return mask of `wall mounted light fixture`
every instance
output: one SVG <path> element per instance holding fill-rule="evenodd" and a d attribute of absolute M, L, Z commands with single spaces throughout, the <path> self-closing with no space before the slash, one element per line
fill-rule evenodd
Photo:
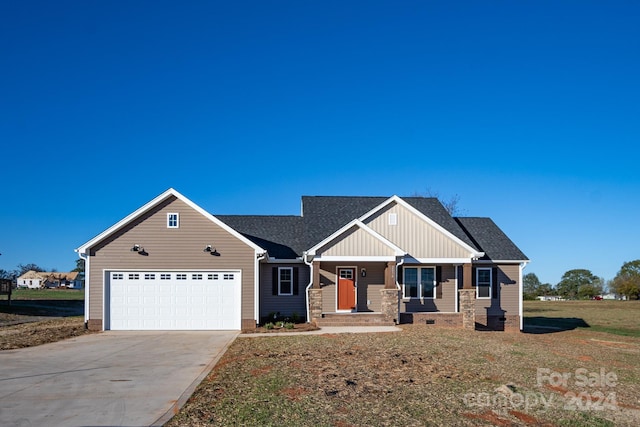
<path fill-rule="evenodd" d="M 209 252 L 212 256 L 220 256 L 220 253 L 215 249 L 217 248 L 212 248 L 212 245 L 207 245 L 203 251 L 205 252 Z"/>
<path fill-rule="evenodd" d="M 366 270 L 367 269 L 363 268 L 361 270 L 361 275 L 362 277 L 366 277 Z"/>
<path fill-rule="evenodd" d="M 148 256 L 149 254 L 145 250 L 143 246 L 142 248 L 139 244 L 135 244 L 129 251 L 136 252 L 140 255 L 144 256 Z"/>

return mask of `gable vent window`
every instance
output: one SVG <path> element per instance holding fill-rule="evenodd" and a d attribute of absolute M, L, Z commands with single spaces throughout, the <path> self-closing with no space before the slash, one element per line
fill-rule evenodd
<path fill-rule="evenodd" d="M 177 213 L 168 213 L 167 216 L 167 228 L 179 228 L 179 214 Z"/>
<path fill-rule="evenodd" d="M 397 213 L 389 213 L 388 216 L 388 221 L 389 225 L 394 226 L 398 225 L 397 224 Z"/>

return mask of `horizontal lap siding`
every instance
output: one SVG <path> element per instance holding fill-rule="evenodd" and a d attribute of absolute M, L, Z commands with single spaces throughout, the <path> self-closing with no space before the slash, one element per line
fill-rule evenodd
<path fill-rule="evenodd" d="M 402 312 L 456 312 L 456 296 L 457 290 L 455 274 L 455 267 L 452 265 L 445 265 L 441 267 L 441 282 L 437 285 L 442 287 L 442 298 L 418 300 L 401 299 L 400 310 Z"/>
<path fill-rule="evenodd" d="M 415 258 L 460 258 L 469 257 L 469 251 L 454 240 L 403 206 L 393 203 L 375 215 L 365 221 L 367 225 Z M 397 225 L 389 225 L 389 213 L 397 213 Z"/>
<path fill-rule="evenodd" d="M 128 269 L 153 270 L 188 270 L 192 269 L 209 270 L 242 270 L 242 319 L 254 319 L 254 267 L 255 253 L 253 249 L 175 197 L 171 197 L 108 238 L 91 248 L 89 302 L 89 319 L 102 319 L 104 299 L 103 298 L 104 270 L 124 270 Z M 167 229 L 167 213 L 179 213 L 180 219 L 179 229 Z M 149 256 L 143 256 L 130 250 L 135 243 L 144 248 Z M 212 245 L 220 254 L 219 258 L 202 251 L 207 245 Z"/>
<path fill-rule="evenodd" d="M 295 312 L 303 319 L 306 315 L 306 288 L 310 282 L 309 267 L 304 264 L 262 264 L 260 268 L 261 275 L 260 298 L 260 318 L 265 317 L 271 313 L 279 313 L 283 316 L 290 316 Z M 280 267 L 292 267 L 298 269 L 298 295 L 273 295 L 273 282 L 272 269 Z"/>
<path fill-rule="evenodd" d="M 515 264 L 505 265 L 497 266 L 499 293 L 499 298 L 490 300 L 480 299 L 476 300 L 476 313 L 479 315 L 519 315 L 519 304 L 520 298 L 518 277 L 519 279 L 519 265 Z"/>
<path fill-rule="evenodd" d="M 381 297 L 381 291 L 384 287 L 385 271 L 385 264 L 377 263 L 362 263 L 358 265 L 357 278 L 357 306 L 358 311 L 364 311 L 379 312 L 382 310 Z M 366 272 L 366 276 L 362 278 L 362 269 L 364 268 Z M 370 300 L 370 304 L 366 303 Z"/>

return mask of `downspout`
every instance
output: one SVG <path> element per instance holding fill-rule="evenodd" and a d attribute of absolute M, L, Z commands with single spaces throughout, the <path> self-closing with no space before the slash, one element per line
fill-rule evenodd
<path fill-rule="evenodd" d="M 264 260 L 267 255 L 266 251 L 262 253 L 256 252 L 256 259 L 254 267 L 254 318 L 257 325 L 260 321 L 260 317 L 259 312 L 260 290 L 260 270 L 260 261 Z"/>
<path fill-rule="evenodd" d="M 84 318 L 85 328 L 88 328 L 89 303 L 89 274 L 86 274 L 90 271 L 89 266 L 89 258 L 85 253 L 81 253 L 76 251 L 79 257 L 85 261 L 84 272 L 84 282 L 85 280 L 84 289 L 85 296 L 84 301 Z"/>
<path fill-rule="evenodd" d="M 403 256 L 400 261 L 400 262 L 396 264 L 395 279 L 397 291 L 401 291 L 401 287 L 398 281 L 398 277 L 399 267 L 400 267 L 404 264 L 405 260 L 404 256 Z M 398 297 L 397 304 L 397 310 L 398 316 L 397 323 L 400 324 L 400 307 L 401 301 L 400 297 Z"/>
<path fill-rule="evenodd" d="M 455 273 L 455 313 L 459 313 L 459 284 L 458 279 L 459 281 L 458 275 L 459 265 L 454 265 Z"/>
<path fill-rule="evenodd" d="M 302 259 L 305 264 L 309 266 L 310 270 L 310 280 L 308 285 L 306 286 L 305 291 L 306 314 L 307 323 L 310 323 L 311 319 L 310 319 L 309 296 L 309 292 L 313 284 L 313 276 L 314 278 L 313 269 L 313 261 L 307 263 L 307 253 L 303 251 Z"/>
<path fill-rule="evenodd" d="M 518 277 L 519 285 L 519 309 L 520 327 L 520 331 L 524 330 L 523 329 L 523 274 L 523 270 L 529 262 L 525 261 L 521 263 L 520 262 L 519 271 L 519 279 Z"/>

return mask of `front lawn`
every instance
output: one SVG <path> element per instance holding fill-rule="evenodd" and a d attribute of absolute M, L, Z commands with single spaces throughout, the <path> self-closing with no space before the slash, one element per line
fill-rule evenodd
<path fill-rule="evenodd" d="M 168 422 L 169 426 L 237 425 L 354 426 L 495 425 L 603 426 L 640 424 L 640 341 L 635 338 L 596 331 L 585 327 L 549 333 L 523 333 L 483 332 L 434 328 L 424 325 L 405 325 L 398 333 L 260 337 L 239 337 L 175 418 Z M 636 318 L 625 311 L 612 314 L 582 314 L 568 309 L 557 317 L 582 318 L 596 325 L 612 316 Z M 636 311 L 638 306 L 631 303 L 627 308 Z M 625 326 L 632 330 L 638 326 L 634 324 Z M 595 306 L 605 311 L 607 306 Z"/>

